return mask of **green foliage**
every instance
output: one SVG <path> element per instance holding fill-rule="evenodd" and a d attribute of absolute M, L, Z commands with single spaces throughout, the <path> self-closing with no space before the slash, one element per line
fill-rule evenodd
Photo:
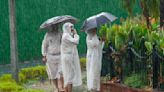
<path fill-rule="evenodd" d="M 19 73 L 19 82 L 22 83 L 26 82 L 27 80 L 25 75 L 21 73 Z"/>
<path fill-rule="evenodd" d="M 43 90 L 37 89 L 28 89 L 20 85 L 19 85 L 15 82 L 1 82 L 0 85 L 0 92 L 45 92 Z"/>
<path fill-rule="evenodd" d="M 132 15 L 133 14 L 133 10 L 135 3 L 136 0 L 122 0 L 122 4 L 125 9 L 129 12 L 129 15 Z"/>
<path fill-rule="evenodd" d="M 80 61 L 81 69 L 84 70 L 86 69 L 86 58 L 80 58 Z"/>
<path fill-rule="evenodd" d="M 21 91 L 19 92 L 45 92 L 43 90 L 37 89 L 25 89 Z"/>
<path fill-rule="evenodd" d="M 147 42 L 146 40 L 145 45 L 146 49 L 147 47 L 148 53 L 151 53 L 153 48 L 152 43 L 151 42 Z"/>
<path fill-rule="evenodd" d="M 118 29 L 118 25 L 114 24 L 111 28 L 107 28 L 107 35 L 106 36 L 108 37 L 106 37 L 109 42 L 114 42 L 115 38 L 115 33 Z"/>
<path fill-rule="evenodd" d="M 23 87 L 17 84 L 15 83 L 17 82 L 1 82 L 0 85 L 0 92 L 18 92 L 23 89 Z"/>
<path fill-rule="evenodd" d="M 123 45 L 124 46 L 125 43 L 127 43 L 127 34 L 119 25 L 119 30 L 116 31 L 115 40 L 115 45 L 116 49 L 120 49 Z"/>
<path fill-rule="evenodd" d="M 136 7 L 134 7 L 136 4 L 141 7 L 139 8 L 143 11 L 145 11 L 146 8 L 147 11 L 145 12 L 149 12 L 147 13 L 152 17 L 158 18 L 159 16 L 159 7 L 160 1 L 158 0 L 123 0 L 122 3 L 123 3 L 123 7 L 128 11 L 131 16 L 133 12 L 133 9 Z"/>
<path fill-rule="evenodd" d="M 161 30 L 156 29 L 152 31 L 152 30 L 147 29 L 147 27 L 143 17 L 141 16 L 136 16 L 138 17 L 131 18 L 127 18 L 127 20 L 122 22 L 121 25 L 117 25 L 115 24 L 110 27 L 106 26 L 102 27 L 102 30 L 100 31 L 106 31 L 103 33 L 106 33 L 106 37 L 108 41 L 113 43 L 117 50 L 120 50 L 125 44 L 126 46 L 128 42 L 131 41 L 133 42 L 133 46 L 136 50 L 140 50 L 141 37 L 142 38 L 144 38 L 146 42 L 145 41 L 145 45 L 149 53 L 151 53 L 152 48 L 152 44 L 155 43 L 156 43 L 159 51 L 161 51 L 161 49 L 163 49 L 164 44 L 163 46 L 164 41 L 163 36 L 164 38 L 164 32 L 159 31 Z M 157 26 L 153 28 L 157 28 L 158 25 L 157 24 L 159 22 L 153 22 L 151 23 L 156 24 L 156 25 Z"/>
<path fill-rule="evenodd" d="M 160 41 L 160 37 L 158 32 L 154 31 L 151 32 L 151 36 L 150 40 L 153 42 L 158 42 L 159 39 Z"/>
<path fill-rule="evenodd" d="M 108 26 L 107 25 L 103 25 L 103 27 L 102 25 L 99 31 L 98 30 L 99 34 L 98 32 L 99 37 L 105 39 L 106 40 L 105 44 L 105 48 L 108 44 L 109 40 L 107 38 L 108 34 L 107 36 Z"/>
<path fill-rule="evenodd" d="M 17 84 L 14 79 L 13 79 L 11 74 L 5 74 L 1 76 L 0 79 L 0 92 L 44 92 L 44 91 L 37 89 L 27 89 L 22 86 Z M 37 67 L 23 68 L 24 69 L 20 70 L 19 75 L 19 84 L 22 84 L 28 81 L 33 80 L 37 80 L 41 78 L 41 77 L 44 78 L 42 77 L 47 77 L 46 71 L 46 67 L 44 66 L 35 66 Z"/>
<path fill-rule="evenodd" d="M 164 39 L 160 39 L 160 47 L 163 51 L 163 55 L 164 53 Z"/>
<path fill-rule="evenodd" d="M 159 17 L 159 10 L 160 12 L 159 8 L 160 2 L 159 0 L 142 0 L 145 4 L 146 2 L 146 6 L 147 5 L 150 16 L 157 18 Z"/>
<path fill-rule="evenodd" d="M 47 77 L 46 68 L 45 66 L 35 66 L 37 67 L 24 68 L 20 70 L 19 75 L 19 82 L 22 83 L 26 82 L 30 80 L 39 80 L 41 78 L 46 78 Z M 11 74 L 5 74 L 0 77 L 0 82 L 15 82 L 13 79 Z"/>
<path fill-rule="evenodd" d="M 44 66 L 35 66 L 37 67 L 23 68 L 22 71 L 21 69 L 19 74 L 22 75 L 25 75 L 21 77 L 23 78 L 20 80 L 24 81 L 34 79 L 40 79 L 40 77 L 45 77 L 43 78 L 47 77 L 46 71 L 46 67 Z M 23 80 L 24 79 L 26 80 Z"/>
<path fill-rule="evenodd" d="M 5 74 L 0 77 L 0 82 L 15 82 L 13 79 L 11 74 Z"/>
<path fill-rule="evenodd" d="M 130 76 L 126 78 L 124 82 L 125 84 L 126 85 L 130 87 L 137 88 L 142 88 L 146 86 L 144 83 L 145 82 L 141 79 L 141 75 L 139 74 L 131 74 Z"/>
<path fill-rule="evenodd" d="M 147 55 L 150 55 L 152 53 L 153 45 L 153 44 L 157 44 L 156 46 L 159 53 L 164 55 L 164 32 L 156 28 L 159 26 L 157 21 L 151 23 L 154 24 L 155 24 L 153 30 L 148 29 L 144 20 L 142 16 L 136 16 L 138 17 L 131 18 L 127 18 L 127 20 L 123 21 L 122 22 L 120 25 L 117 25 L 115 24 L 110 27 L 106 26 L 107 27 L 102 29 L 104 30 L 105 29 L 107 33 L 106 37 L 115 47 L 117 51 L 121 51 L 122 49 L 123 45 L 124 46 L 126 47 L 130 41 L 131 42 L 133 43 L 132 45 L 135 50 L 139 53 L 141 52 L 141 41 L 143 37 L 145 39 L 145 43 L 144 44 L 147 50 L 145 53 L 147 53 Z M 143 77 L 143 74 L 133 74 L 131 75 L 125 79 L 125 84 L 131 87 L 140 88 L 144 87 L 146 84 L 144 83 L 147 83 L 145 78 L 140 78 Z M 136 62 L 134 62 L 134 64 L 138 64 L 140 63 Z M 137 58 L 133 58 L 136 60 L 134 61 L 137 61 Z M 150 63 L 149 60 L 151 59 L 147 59 L 149 63 Z M 128 69 L 127 67 L 125 70 Z M 125 48 L 123 48 L 123 49 L 127 49 Z M 142 80 L 145 79 L 145 81 Z M 126 70 L 125 72 L 127 72 Z"/>
<path fill-rule="evenodd" d="M 106 37 L 107 31 L 107 25 L 104 25 L 104 27 L 103 25 L 99 31 L 99 36 L 102 37 Z"/>

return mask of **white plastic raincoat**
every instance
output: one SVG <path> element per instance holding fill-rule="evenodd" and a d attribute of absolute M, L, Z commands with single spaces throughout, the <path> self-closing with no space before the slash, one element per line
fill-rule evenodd
<path fill-rule="evenodd" d="M 46 56 L 47 60 L 46 64 L 46 68 L 49 79 L 55 79 L 60 78 L 61 72 L 62 74 L 61 63 L 61 54 L 60 56 L 61 52 L 60 54 L 61 39 L 62 33 L 60 31 L 52 30 L 51 28 L 51 31 L 49 31 L 46 33 L 42 43 L 42 55 L 45 56 Z"/>
<path fill-rule="evenodd" d="M 98 37 L 96 36 L 98 35 L 92 35 L 91 33 L 87 33 L 87 37 L 86 41 L 87 45 L 87 84 L 88 90 L 93 90 L 100 91 L 100 76 L 101 72 L 102 58 L 102 50 L 104 42 L 99 41 Z"/>
<path fill-rule="evenodd" d="M 79 36 L 78 34 L 74 34 L 74 37 L 71 33 L 71 26 L 73 26 L 73 24 L 69 23 L 65 23 L 63 26 L 63 32 L 62 39 L 61 48 L 61 52 L 62 68 L 64 80 L 64 86 L 66 86 L 68 84 L 73 84 L 73 86 L 80 86 L 82 84 L 81 75 L 81 71 L 79 59 L 77 47 L 77 45 L 79 42 Z"/>

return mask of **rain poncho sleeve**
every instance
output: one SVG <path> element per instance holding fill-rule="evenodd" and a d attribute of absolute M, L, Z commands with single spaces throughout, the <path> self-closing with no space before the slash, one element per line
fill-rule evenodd
<path fill-rule="evenodd" d="M 65 36 L 64 39 L 66 42 L 69 42 L 76 45 L 79 44 L 79 35 L 75 34 L 73 38 L 71 35 L 67 34 L 63 35 Z"/>
<path fill-rule="evenodd" d="M 61 48 L 61 52 L 62 68 L 64 80 L 64 86 L 68 86 L 66 85 L 71 84 L 74 86 L 80 86 L 82 84 L 81 75 L 81 71 L 79 57 L 77 47 L 78 42 L 79 44 L 79 38 L 78 34 L 74 34 L 74 37 L 71 33 L 71 31 L 70 26 L 74 24 L 69 23 L 65 23 L 63 26 L 63 32 L 62 39 Z"/>
<path fill-rule="evenodd" d="M 46 56 L 47 55 L 48 47 L 47 34 L 48 33 L 46 33 L 42 42 L 42 48 L 41 46 L 42 50 L 41 51 L 43 56 Z"/>
<path fill-rule="evenodd" d="M 103 44 L 104 42 L 99 41 L 98 37 L 96 36 L 98 35 L 93 35 L 95 36 L 88 34 L 87 35 L 87 40 L 86 38 L 87 48 L 87 84 L 88 90 L 93 90 L 100 91 L 100 79 L 101 69 L 102 53 Z"/>

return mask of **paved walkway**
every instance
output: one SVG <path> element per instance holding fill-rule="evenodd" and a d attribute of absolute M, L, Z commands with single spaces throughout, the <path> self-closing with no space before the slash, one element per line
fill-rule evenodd
<path fill-rule="evenodd" d="M 52 85 L 51 85 L 49 81 L 47 81 L 43 84 L 44 83 L 37 83 L 29 86 L 29 88 L 38 89 L 44 90 L 46 92 L 57 92 L 55 90 L 57 89 L 54 89 Z M 87 92 L 86 89 L 86 88 L 83 84 L 82 86 L 73 88 L 73 92 Z"/>
<path fill-rule="evenodd" d="M 43 83 L 39 82 L 29 85 L 28 84 L 28 88 L 40 89 L 45 91 L 46 92 L 56 92 L 52 85 L 51 85 L 50 81 L 46 80 L 48 81 L 46 81 Z M 85 83 L 86 79 L 86 72 L 83 72 L 82 75 L 83 83 L 84 81 L 83 85 L 82 85 L 78 87 L 73 87 L 73 92 L 87 92 L 86 83 L 85 85 L 86 81 Z"/>

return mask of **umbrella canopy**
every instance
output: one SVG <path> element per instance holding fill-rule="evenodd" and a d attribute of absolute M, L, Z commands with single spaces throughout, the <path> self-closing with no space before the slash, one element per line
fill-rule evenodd
<path fill-rule="evenodd" d="M 100 26 L 109 22 L 112 22 L 116 20 L 118 18 L 116 17 L 115 16 L 111 14 L 106 12 L 102 12 L 102 13 L 95 15 L 86 19 L 83 24 L 81 28 L 83 32 L 84 31 L 87 31 L 94 28 L 100 27 Z"/>
<path fill-rule="evenodd" d="M 58 16 L 51 18 L 47 20 L 41 24 L 40 29 L 46 29 L 50 27 L 51 26 L 55 26 L 61 23 L 69 22 L 73 23 L 73 24 L 77 22 L 77 18 L 74 17 L 69 15 L 65 15 L 61 16 Z"/>

